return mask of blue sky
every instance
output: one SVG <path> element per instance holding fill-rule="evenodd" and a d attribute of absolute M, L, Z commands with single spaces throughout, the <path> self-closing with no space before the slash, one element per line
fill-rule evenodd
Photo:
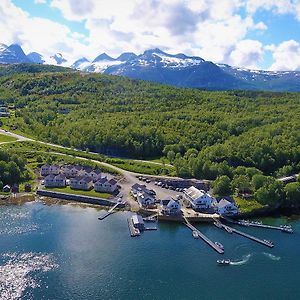
<path fill-rule="evenodd" d="M 0 16 L 1 42 L 6 44 L 15 43 L 20 43 L 26 52 L 36 51 L 46 56 L 59 52 L 71 61 L 84 55 L 90 59 L 103 52 L 116 56 L 125 51 L 132 51 L 138 54 L 149 48 L 158 47 L 168 52 L 173 53 L 183 52 L 189 55 L 196 55 L 218 63 L 225 63 L 241 67 L 280 70 L 300 70 L 300 0 L 159 0 L 51 0 L 1 0 L 0 7 Z"/>

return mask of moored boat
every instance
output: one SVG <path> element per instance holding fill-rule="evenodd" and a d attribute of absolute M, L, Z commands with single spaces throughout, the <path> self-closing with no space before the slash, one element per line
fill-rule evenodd
<path fill-rule="evenodd" d="M 199 237 L 199 235 L 197 231 L 193 230 L 192 233 L 193 237 L 196 239 L 200 238 Z"/>
<path fill-rule="evenodd" d="M 214 242 L 216 246 L 217 245 L 220 249 L 224 250 L 224 246 L 220 243 L 218 242 Z"/>

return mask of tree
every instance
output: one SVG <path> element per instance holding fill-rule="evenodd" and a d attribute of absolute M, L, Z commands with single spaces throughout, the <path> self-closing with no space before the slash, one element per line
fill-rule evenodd
<path fill-rule="evenodd" d="M 266 176 L 259 174 L 257 174 L 253 176 L 251 182 L 252 188 L 255 190 L 257 190 L 265 185 L 270 182 L 274 180 L 272 179 L 274 178 Z"/>
<path fill-rule="evenodd" d="M 239 194 L 240 193 L 244 193 L 247 192 L 251 190 L 251 185 L 249 177 L 245 175 L 238 175 L 240 176 L 235 176 L 232 182 L 232 186 L 233 190 L 237 190 Z"/>
<path fill-rule="evenodd" d="M 294 182 L 292 183 L 288 183 L 284 188 L 285 193 L 286 197 L 286 201 L 289 203 L 296 204 L 300 204 L 300 183 L 298 182 Z"/>
<path fill-rule="evenodd" d="M 258 189 L 255 193 L 255 197 L 258 202 L 262 204 L 266 204 L 268 205 L 275 206 L 280 204 L 284 198 L 283 184 L 280 182 L 274 179 L 274 181 L 263 186 Z"/>
<path fill-rule="evenodd" d="M 217 177 L 213 184 L 213 193 L 220 196 L 226 196 L 231 194 L 232 193 L 231 186 L 230 178 L 228 176 L 224 175 Z"/>

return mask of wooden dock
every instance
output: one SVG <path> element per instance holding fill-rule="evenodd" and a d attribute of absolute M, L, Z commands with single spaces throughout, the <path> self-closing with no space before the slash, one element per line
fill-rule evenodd
<path fill-rule="evenodd" d="M 234 220 L 227 217 L 222 217 L 224 220 L 230 223 L 235 224 L 246 227 L 250 227 L 250 226 L 254 227 L 263 228 L 267 229 L 278 230 L 282 232 L 293 233 L 293 230 L 290 228 L 286 228 L 282 226 L 275 226 L 263 224 L 259 224 L 251 222 L 239 221 Z"/>
<path fill-rule="evenodd" d="M 223 224 L 220 221 L 218 225 L 218 226 L 215 227 L 222 228 L 228 232 L 231 233 L 235 233 L 242 236 L 247 238 L 251 240 L 266 246 L 273 249 L 274 245 L 271 241 L 266 240 L 262 240 L 251 235 L 240 231 L 228 226 Z"/>
<path fill-rule="evenodd" d="M 108 210 L 105 214 L 106 215 L 104 215 L 100 217 L 98 217 L 99 220 L 103 220 L 113 213 L 116 208 L 120 205 L 124 203 L 122 202 L 118 202 Z"/>
<path fill-rule="evenodd" d="M 224 250 L 217 245 L 207 237 L 199 230 L 195 227 L 184 217 L 185 222 L 183 223 L 193 231 L 195 231 L 197 232 L 199 237 L 204 241 L 217 252 L 220 254 L 224 254 Z"/>

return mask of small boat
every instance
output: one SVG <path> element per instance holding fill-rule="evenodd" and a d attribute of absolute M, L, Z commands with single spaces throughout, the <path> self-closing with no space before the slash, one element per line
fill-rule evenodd
<path fill-rule="evenodd" d="M 224 246 L 220 243 L 218 242 L 214 242 L 216 246 L 217 245 L 220 249 L 224 250 Z"/>
<path fill-rule="evenodd" d="M 214 225 L 219 228 L 223 228 L 222 227 L 221 223 L 217 222 L 214 222 Z"/>
<path fill-rule="evenodd" d="M 273 246 L 274 245 L 272 241 L 264 239 L 263 241 L 266 243 L 267 243 Z"/>
<path fill-rule="evenodd" d="M 196 239 L 200 238 L 199 237 L 199 235 L 197 231 L 193 230 L 192 233 L 193 237 Z"/>
<path fill-rule="evenodd" d="M 156 222 L 157 221 L 157 217 L 155 216 L 151 216 L 143 218 L 144 221 L 147 222 Z"/>
<path fill-rule="evenodd" d="M 232 233 L 233 232 L 232 229 L 226 226 L 224 226 L 224 228 L 228 233 Z"/>
<path fill-rule="evenodd" d="M 223 259 L 221 260 L 217 260 L 217 264 L 222 266 L 223 265 L 230 265 L 230 262 L 232 262 L 228 259 Z"/>
<path fill-rule="evenodd" d="M 292 228 L 288 227 L 282 227 L 281 230 L 283 232 L 289 233 L 293 233 L 293 232 Z"/>

